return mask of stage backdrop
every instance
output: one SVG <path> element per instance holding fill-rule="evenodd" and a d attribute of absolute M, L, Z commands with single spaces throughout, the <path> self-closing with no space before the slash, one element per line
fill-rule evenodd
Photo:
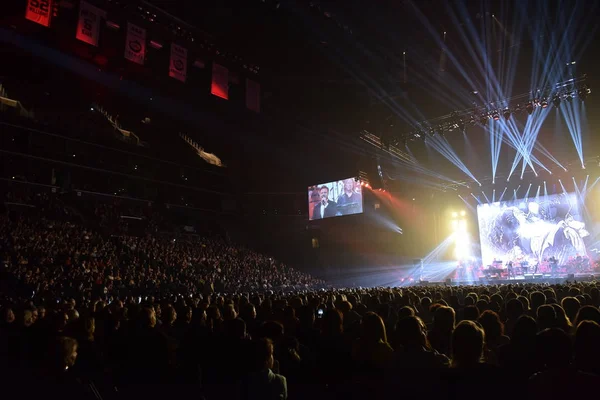
<path fill-rule="evenodd" d="M 514 200 L 479 205 L 477 209 L 483 265 L 490 265 L 494 259 L 506 263 L 510 261 L 519 262 L 524 260 L 533 265 L 553 256 L 557 259 L 560 265 L 565 264 L 571 257 L 586 256 L 586 240 L 589 236 L 581 211 L 583 207 L 576 194 L 564 193 L 559 195 L 541 196 L 537 198 Z"/>

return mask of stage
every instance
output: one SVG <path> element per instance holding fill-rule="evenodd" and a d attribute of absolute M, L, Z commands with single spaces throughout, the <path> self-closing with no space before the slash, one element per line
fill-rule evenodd
<path fill-rule="evenodd" d="M 476 280 L 472 280 L 455 278 L 444 281 L 437 282 L 429 281 L 421 281 L 419 285 L 444 285 L 448 286 L 479 285 L 496 285 L 519 284 L 541 284 L 545 283 L 552 284 L 558 284 L 566 282 L 580 281 L 584 281 L 588 282 L 600 279 L 600 272 L 593 272 L 591 273 L 565 274 L 560 274 L 554 277 L 550 274 L 531 274 L 519 275 L 513 278 L 491 278 L 481 277 Z"/>

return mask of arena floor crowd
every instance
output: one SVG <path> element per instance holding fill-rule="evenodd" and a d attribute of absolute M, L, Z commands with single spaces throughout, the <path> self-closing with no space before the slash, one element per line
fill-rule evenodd
<path fill-rule="evenodd" d="M 492 397 L 562 398 L 594 391 L 600 381 L 600 288 L 596 282 L 572 282 L 558 285 L 528 284 L 452 287 L 436 286 L 427 287 L 348 289 L 327 287 L 324 282 L 220 237 L 145 235 L 140 237 L 104 235 L 77 223 L 7 214 L 0 219 L 1 299 L 0 348 L 5 389 L 21 398 L 59 397 L 64 398 L 163 398 L 170 395 L 209 399 L 232 398 L 351 398 L 405 396 L 440 398 L 455 398 L 477 394 Z"/>

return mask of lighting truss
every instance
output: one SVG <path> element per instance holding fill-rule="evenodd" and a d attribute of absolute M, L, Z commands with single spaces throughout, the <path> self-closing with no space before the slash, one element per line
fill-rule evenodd
<path fill-rule="evenodd" d="M 365 185 L 370 186 L 370 182 L 368 176 L 368 175 L 365 171 L 361 171 L 359 170 L 357 178 L 354 179 L 364 184 Z"/>
<path fill-rule="evenodd" d="M 397 143 L 423 139 L 429 135 L 441 132 L 464 131 L 468 125 L 485 124 L 490 120 L 498 121 L 502 115 L 507 120 L 513 115 L 525 112 L 531 115 L 536 108 L 546 108 L 551 104 L 558 104 L 564 100 L 570 101 L 576 98 L 583 100 L 591 93 L 591 88 L 585 83 L 586 75 L 579 78 L 574 78 L 567 81 L 558 83 L 552 86 L 512 97 L 512 98 L 491 102 L 485 105 L 459 111 L 455 111 L 448 115 L 417 123 L 412 131 L 391 140 Z"/>
<path fill-rule="evenodd" d="M 498 182 L 503 182 L 502 184 L 507 186 L 506 179 L 509 175 L 496 175 L 496 184 L 491 177 L 485 177 L 477 181 L 472 179 L 443 183 L 442 191 L 447 191 L 452 190 L 459 191 L 465 189 L 470 189 L 479 188 L 479 182 L 482 182 L 482 189 L 484 190 L 492 188 L 497 184 L 499 186 Z M 600 155 L 595 155 L 584 159 L 583 167 L 596 167 L 600 168 Z M 581 161 L 577 159 L 565 164 L 564 173 L 565 171 L 577 168 L 581 169 Z M 550 175 L 560 174 L 564 169 L 557 166 L 554 171 L 554 174 L 551 170 Z M 524 179 L 515 178 L 515 181 L 521 181 Z M 529 192 L 532 188 L 530 187 L 526 190 Z M 530 171 L 525 174 L 534 174 Z"/>

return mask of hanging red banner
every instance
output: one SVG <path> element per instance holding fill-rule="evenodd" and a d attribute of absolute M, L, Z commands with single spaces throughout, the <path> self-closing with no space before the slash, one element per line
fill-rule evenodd
<path fill-rule="evenodd" d="M 260 84 L 250 79 L 246 79 L 246 104 L 247 108 L 258 113 L 260 112 Z"/>
<path fill-rule="evenodd" d="M 98 46 L 100 24 L 101 24 L 102 19 L 106 17 L 106 12 L 82 0 L 80 4 L 79 18 L 76 36 L 77 39 L 94 46 Z"/>
<path fill-rule="evenodd" d="M 128 23 L 127 36 L 126 40 L 124 57 L 129 60 L 138 64 L 143 65 L 145 60 L 146 42 L 146 30 L 135 25 L 131 23 Z"/>
<path fill-rule="evenodd" d="M 216 63 L 213 63 L 212 73 L 211 94 L 224 99 L 228 100 L 228 82 L 229 84 L 228 75 L 228 70 L 227 68 Z"/>
<path fill-rule="evenodd" d="M 178 80 L 182 82 L 186 82 L 187 72 L 187 49 L 181 46 L 171 43 L 171 54 L 170 61 L 169 76 Z"/>
<path fill-rule="evenodd" d="M 25 18 L 46 27 L 50 26 L 52 11 L 52 0 L 28 0 Z"/>

